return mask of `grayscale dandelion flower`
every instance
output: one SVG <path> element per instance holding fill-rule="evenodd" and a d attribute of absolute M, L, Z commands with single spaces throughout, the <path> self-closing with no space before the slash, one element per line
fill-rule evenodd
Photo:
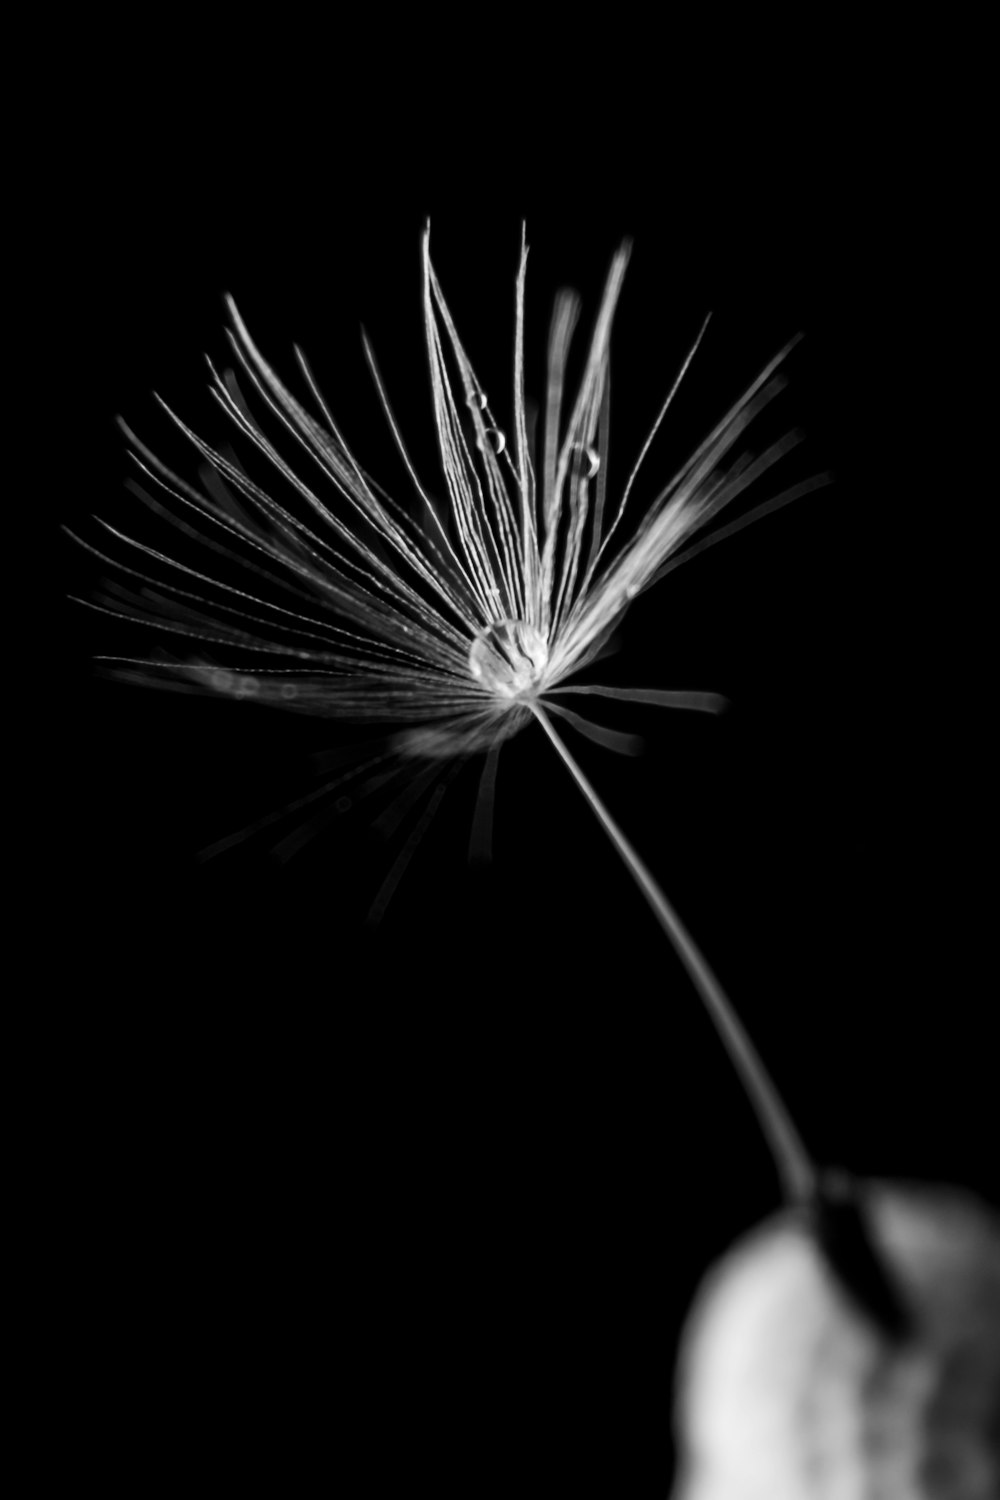
<path fill-rule="evenodd" d="M 786 1217 L 767 1237 L 748 1242 L 707 1286 L 686 1339 L 680 1427 L 687 1461 L 677 1494 L 687 1500 L 815 1493 L 829 1483 L 854 1494 L 865 1479 L 883 1487 L 960 1451 L 963 1470 L 985 1479 L 962 1493 L 993 1493 L 997 1367 L 996 1225 L 968 1207 L 880 1184 L 857 1185 L 819 1172 L 737 1015 L 672 906 L 556 732 L 556 719 L 614 749 L 623 738 L 568 709 L 562 700 L 572 693 L 709 712 L 721 705 L 714 694 L 581 683 L 577 675 L 598 660 L 633 599 L 698 552 L 826 482 L 823 475 L 796 484 L 723 525 L 711 525 L 796 443 L 793 433 L 754 458 L 734 448 L 783 384 L 778 369 L 792 345 L 781 350 L 637 519 L 627 515 L 638 474 L 705 332 L 702 326 L 618 495 L 608 492 L 610 334 L 630 252 L 626 243 L 613 258 L 576 397 L 564 402 L 569 350 L 580 309 L 575 294 L 561 293 L 552 319 L 540 450 L 536 455 L 524 387 L 525 241 L 517 278 L 512 426 L 505 432 L 467 356 L 432 265 L 427 232 L 423 242 L 424 318 L 446 506 L 420 481 L 366 338 L 363 346 L 389 426 L 420 508 L 416 516 L 369 476 L 345 442 L 302 355 L 297 356 L 315 409 L 302 405 L 263 358 L 232 301 L 230 341 L 242 374 L 298 461 L 293 463 L 256 418 L 233 373 L 212 370 L 212 393 L 293 498 L 282 504 L 242 466 L 168 413 L 205 460 L 202 489 L 185 482 L 129 431 L 145 484 L 131 488 L 207 560 L 187 562 L 109 526 L 106 530 L 137 559 L 126 565 L 83 543 L 118 571 L 95 607 L 191 643 L 194 659 L 114 658 L 119 674 L 145 683 L 250 698 L 295 711 L 384 726 L 384 747 L 364 768 L 376 778 L 408 775 L 416 796 L 433 787 L 430 800 L 381 894 L 386 899 L 440 800 L 449 769 L 484 753 L 487 792 L 503 742 L 534 722 L 547 734 L 672 943 L 719 1032 L 758 1118 L 783 1181 Z M 953 1493 L 931 1481 L 913 1494 Z"/>
<path fill-rule="evenodd" d="M 568 356 L 581 307 L 574 292 L 558 296 L 550 326 L 543 427 L 537 465 L 524 390 L 524 317 L 527 247 L 523 234 L 516 288 L 512 432 L 508 440 L 466 353 L 431 262 L 428 227 L 423 236 L 423 307 L 437 436 L 449 504 L 442 505 L 417 475 L 366 336 L 363 346 L 385 415 L 421 509 L 416 518 L 369 475 L 348 447 L 300 350 L 295 352 L 315 411 L 295 398 L 257 348 L 232 299 L 230 340 L 240 371 L 299 460 L 294 465 L 253 414 L 232 370 L 221 374 L 209 361 L 214 398 L 295 498 L 282 504 L 237 461 L 209 444 L 160 402 L 203 459 L 201 489 L 174 473 L 122 423 L 146 482 L 129 488 L 198 551 L 198 566 L 101 523 L 138 561 L 124 564 L 83 542 L 118 574 L 92 606 L 197 645 L 194 659 L 112 658 L 117 674 L 142 683 L 249 698 L 300 712 L 392 727 L 364 769 L 376 779 L 409 774 L 414 798 L 433 787 L 428 805 L 376 901 L 383 907 L 441 798 L 449 768 L 485 751 L 484 788 L 490 788 L 502 742 L 535 721 L 544 729 L 666 931 L 744 1071 L 751 1049 L 709 968 L 663 894 L 556 731 L 556 718 L 609 748 L 627 748 L 627 738 L 592 722 L 560 701 L 567 695 L 593 695 L 673 708 L 715 711 L 723 701 L 711 693 L 576 683 L 573 678 L 598 658 L 633 600 L 698 551 L 827 482 L 824 474 L 805 480 L 709 532 L 706 528 L 799 441 L 792 432 L 755 457 L 732 449 L 785 383 L 777 372 L 796 339 L 777 354 L 637 519 L 624 522 L 638 474 L 705 333 L 706 321 L 671 385 L 618 498 L 608 495 L 610 335 L 631 248 L 626 241 L 612 260 L 578 390 L 570 407 L 564 399 Z M 809 1173 L 790 1122 L 769 1088 L 757 1103 L 797 1194 Z"/>
<path fill-rule="evenodd" d="M 417 475 L 366 336 L 363 347 L 386 418 L 421 509 L 416 518 L 369 475 L 348 447 L 300 350 L 295 352 L 315 410 L 295 398 L 258 349 L 231 298 L 230 343 L 242 374 L 297 458 L 295 465 L 254 416 L 233 372 L 211 371 L 213 396 L 295 498 L 281 504 L 237 461 L 211 446 L 161 403 L 204 460 L 201 489 L 172 472 L 126 427 L 136 460 L 148 483 L 130 488 L 208 560 L 195 566 L 102 523 L 139 561 L 123 565 L 95 607 L 198 645 L 196 659 L 113 658 L 119 674 L 146 683 L 232 695 L 302 712 L 394 727 L 364 770 L 376 779 L 407 772 L 415 797 L 433 787 L 427 807 L 376 900 L 383 907 L 442 797 L 449 768 L 485 751 L 483 785 L 489 793 L 501 744 L 534 721 L 541 726 L 585 796 L 694 981 L 754 1099 L 794 1199 L 806 1192 L 813 1173 L 790 1120 L 710 969 L 656 882 L 598 796 L 554 726 L 555 718 L 610 748 L 626 748 L 626 739 L 563 705 L 565 695 L 590 695 L 683 709 L 715 711 L 723 701 L 711 693 L 576 683 L 573 678 L 598 658 L 633 600 L 702 549 L 827 482 L 824 474 L 802 481 L 710 532 L 705 529 L 798 442 L 792 432 L 755 457 L 733 448 L 785 383 L 777 371 L 797 339 L 782 348 L 636 520 L 625 519 L 641 468 L 705 333 L 703 324 L 616 499 L 608 493 L 610 334 L 631 249 L 626 241 L 613 258 L 573 404 L 565 400 L 567 362 L 581 306 L 572 291 L 558 295 L 550 327 L 542 434 L 536 463 L 524 386 L 526 241 L 523 234 L 516 286 L 512 429 L 508 439 L 469 360 L 431 262 L 428 227 L 423 236 L 423 308 L 437 436 L 449 504 L 442 505 Z"/>

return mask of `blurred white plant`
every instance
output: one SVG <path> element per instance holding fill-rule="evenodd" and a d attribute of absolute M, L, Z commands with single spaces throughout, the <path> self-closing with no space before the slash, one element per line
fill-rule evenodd
<path fill-rule="evenodd" d="M 677 1424 L 682 1460 L 673 1500 L 995 1500 L 1000 1490 L 1000 1224 L 995 1213 L 964 1190 L 922 1183 L 831 1179 L 810 1212 L 788 1207 L 739 1241 L 706 1276 L 686 1325 L 679 1364 Z"/>

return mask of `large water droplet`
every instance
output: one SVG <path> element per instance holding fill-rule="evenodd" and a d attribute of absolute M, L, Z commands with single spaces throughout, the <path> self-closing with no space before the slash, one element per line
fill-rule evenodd
<path fill-rule="evenodd" d="M 528 690 L 535 685 L 548 660 L 548 645 L 535 627 L 523 621 L 507 619 L 492 623 L 475 638 L 469 652 L 469 668 L 471 675 L 487 689 L 501 696 L 512 698 Z"/>

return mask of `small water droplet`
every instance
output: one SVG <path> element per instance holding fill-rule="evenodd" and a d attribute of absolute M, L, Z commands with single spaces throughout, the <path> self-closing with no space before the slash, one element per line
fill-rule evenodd
<path fill-rule="evenodd" d="M 502 454 L 506 445 L 506 438 L 501 429 L 489 427 L 484 429 L 486 440 L 489 444 L 495 456 Z M 477 441 L 477 445 L 483 451 L 482 441 Z"/>
<path fill-rule="evenodd" d="M 587 465 L 583 477 L 588 480 L 594 478 L 600 469 L 600 455 L 592 445 L 576 444 L 582 463 Z"/>

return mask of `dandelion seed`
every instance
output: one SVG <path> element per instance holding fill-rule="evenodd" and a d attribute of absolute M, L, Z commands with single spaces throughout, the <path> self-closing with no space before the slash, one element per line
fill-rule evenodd
<path fill-rule="evenodd" d="M 509 444 L 469 360 L 431 261 L 428 229 L 423 236 L 423 309 L 436 430 L 448 502 L 443 506 L 418 475 L 366 336 L 363 348 L 388 425 L 420 509 L 419 519 L 380 486 L 349 449 L 301 351 L 295 350 L 313 410 L 294 396 L 260 352 L 233 301 L 228 299 L 236 372 L 210 368 L 213 395 L 237 430 L 273 471 L 288 499 L 279 499 L 235 459 L 207 442 L 160 402 L 203 460 L 200 489 L 174 473 L 124 424 L 142 480 L 129 487 L 160 519 L 202 549 L 204 563 L 195 565 L 103 523 L 120 555 L 114 559 L 89 542 L 82 544 L 116 569 L 116 581 L 91 606 L 155 628 L 202 653 L 198 659 L 109 658 L 128 679 L 223 694 L 300 712 L 394 727 L 384 756 L 408 783 L 379 821 L 392 830 L 429 797 L 376 904 L 383 908 L 438 805 L 446 768 L 486 751 L 482 795 L 490 797 L 498 750 L 508 738 L 537 722 L 571 773 L 701 993 L 758 1110 L 793 1201 L 808 1196 L 814 1174 L 801 1142 L 718 983 L 662 891 L 608 812 L 554 727 L 556 719 L 612 750 L 632 754 L 638 742 L 565 707 L 567 694 L 715 713 L 723 701 L 711 693 L 579 683 L 579 673 L 602 658 L 631 601 L 699 551 L 826 483 L 825 474 L 795 484 L 719 528 L 711 525 L 797 443 L 792 433 L 753 458 L 737 449 L 750 425 L 784 386 L 779 368 L 797 339 L 782 348 L 671 479 L 636 515 L 629 506 L 645 461 L 704 336 L 707 318 L 662 401 L 658 415 L 618 494 L 611 495 L 608 472 L 611 334 L 631 249 L 626 241 L 613 257 L 575 398 L 565 401 L 569 350 L 581 309 L 574 293 L 558 296 L 549 331 L 543 432 L 538 455 L 530 442 L 524 354 L 527 247 L 523 237 L 516 284 L 513 413 Z M 482 853 L 490 818 L 478 815 L 472 842 Z M 373 780 L 393 786 L 379 754 Z"/>

